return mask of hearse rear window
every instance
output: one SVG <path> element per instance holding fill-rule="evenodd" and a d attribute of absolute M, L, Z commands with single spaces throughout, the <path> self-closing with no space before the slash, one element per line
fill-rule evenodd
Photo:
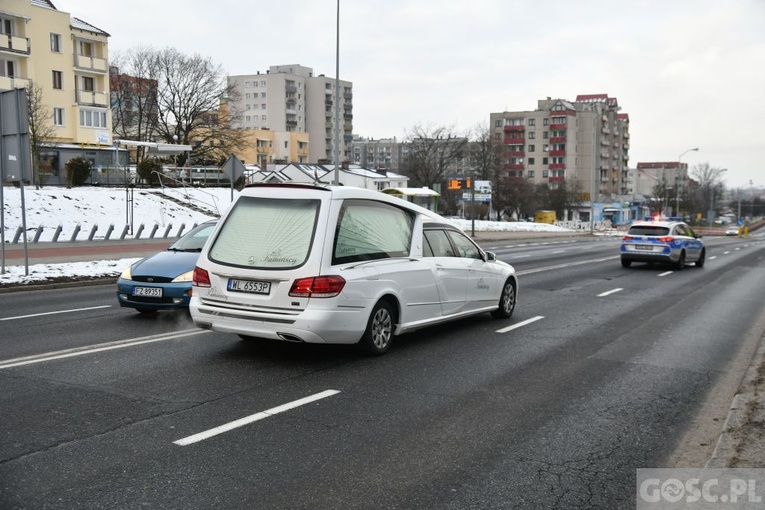
<path fill-rule="evenodd" d="M 256 197 L 240 197 L 226 220 L 209 252 L 209 258 L 218 263 L 235 266 L 263 269 L 287 269 L 299 267 L 307 260 L 315 233 L 320 204 L 320 200 L 296 199 L 275 199 Z"/>
<path fill-rule="evenodd" d="M 346 200 L 341 210 L 335 234 L 332 265 L 359 261 L 408 256 L 411 243 L 414 219 L 412 214 L 389 204 L 367 200 Z"/>

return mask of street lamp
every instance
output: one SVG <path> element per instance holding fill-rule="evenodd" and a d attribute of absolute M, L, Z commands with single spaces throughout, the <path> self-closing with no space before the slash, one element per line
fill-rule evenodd
<path fill-rule="evenodd" d="M 681 170 L 681 157 L 689 152 L 698 151 L 699 149 L 697 146 L 696 148 L 692 148 L 685 151 L 681 153 L 678 157 L 678 166 L 675 178 L 676 184 L 676 208 L 675 215 L 679 216 L 680 209 L 679 208 L 679 199 L 680 187 L 678 181 L 678 176 Z"/>

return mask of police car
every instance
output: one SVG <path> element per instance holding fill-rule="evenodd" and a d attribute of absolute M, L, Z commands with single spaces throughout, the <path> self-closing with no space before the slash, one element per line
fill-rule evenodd
<path fill-rule="evenodd" d="M 654 220 L 638 221 L 632 224 L 622 240 L 621 247 L 621 263 L 623 267 L 629 268 L 633 262 L 660 263 L 672 264 L 678 270 L 682 270 L 686 264 L 693 262 L 698 267 L 703 267 L 705 260 L 705 248 L 700 235 L 695 234 L 691 228 L 684 222 L 670 218 L 666 220 Z"/>

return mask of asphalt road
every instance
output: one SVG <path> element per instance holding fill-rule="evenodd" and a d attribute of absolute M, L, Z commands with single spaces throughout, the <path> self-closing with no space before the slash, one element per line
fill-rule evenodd
<path fill-rule="evenodd" d="M 486 243 L 501 259 L 514 264 L 520 275 L 520 301 L 514 316 L 505 322 L 482 316 L 401 336 L 387 356 L 367 359 L 351 346 L 322 346 L 240 341 L 236 336 L 195 330 L 186 313 L 164 313 L 151 318 L 117 307 L 113 285 L 0 294 L 0 508 L 454 508 L 634 508 L 636 468 L 671 466 L 679 457 L 700 467 L 710 454 L 728 408 L 709 404 L 730 401 L 762 335 L 765 270 L 765 242 L 761 239 L 709 238 L 707 266 L 679 271 L 636 264 L 629 270 L 619 266 L 617 240 L 580 238 L 554 241 Z"/>

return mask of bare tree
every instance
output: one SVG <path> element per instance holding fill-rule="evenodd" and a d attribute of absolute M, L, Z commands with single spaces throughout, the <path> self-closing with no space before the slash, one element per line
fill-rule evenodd
<path fill-rule="evenodd" d="M 463 174 L 467 169 L 464 161 L 466 148 L 468 141 L 467 137 L 455 134 L 453 128 L 445 127 L 425 127 L 418 125 L 406 134 L 407 148 L 407 153 L 404 158 L 403 170 L 412 179 L 415 186 L 431 186 L 435 183 L 441 183 L 446 179 L 448 172 Z"/>
<path fill-rule="evenodd" d="M 719 204 L 725 189 L 722 177 L 726 169 L 711 167 L 707 161 L 695 166 L 691 172 L 692 177 L 698 182 L 699 190 L 701 194 L 701 200 L 704 205 L 704 211 L 697 211 L 706 214 L 710 212 L 714 215 L 715 203 Z M 707 216 L 711 223 L 712 218 Z"/>
<path fill-rule="evenodd" d="M 232 100 L 239 94 L 236 88 L 228 85 L 226 75 L 222 67 L 213 63 L 211 59 L 196 55 L 188 56 L 173 48 L 167 48 L 156 54 L 158 70 L 158 93 L 157 97 L 159 109 L 158 130 L 160 136 L 170 143 L 177 139 L 179 143 L 193 145 L 191 158 L 195 161 L 208 163 L 218 161 L 226 155 L 242 149 L 246 142 L 243 130 L 229 128 L 236 111 L 221 111 L 221 101 Z"/>
<path fill-rule="evenodd" d="M 158 131 L 159 106 L 157 101 L 159 72 L 157 64 L 156 51 L 146 47 L 138 47 L 123 53 L 117 53 L 112 59 L 112 66 L 110 70 L 110 88 L 111 92 L 113 132 L 116 138 L 140 141 L 154 141 Z M 139 146 L 136 160 L 141 161 L 144 156 L 144 148 Z"/>
<path fill-rule="evenodd" d="M 489 124 L 478 124 L 473 131 L 473 140 L 469 144 L 469 164 L 476 172 L 477 178 L 490 181 L 492 184 L 492 202 L 499 218 L 501 210 L 500 205 L 500 201 L 501 189 L 504 183 L 501 168 L 502 145 L 493 138 Z"/>
<path fill-rule="evenodd" d="M 45 143 L 51 142 L 55 135 L 55 127 L 53 123 L 52 111 L 46 104 L 44 98 L 42 88 L 31 81 L 27 87 L 29 136 L 32 159 L 32 177 L 37 190 L 44 184 L 41 173 L 41 150 Z"/>

